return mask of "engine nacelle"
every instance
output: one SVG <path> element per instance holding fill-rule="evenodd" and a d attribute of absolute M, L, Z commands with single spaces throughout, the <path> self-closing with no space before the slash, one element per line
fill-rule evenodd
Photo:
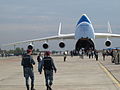
<path fill-rule="evenodd" d="M 44 49 L 47 49 L 49 47 L 47 43 L 44 43 L 43 46 Z"/>
<path fill-rule="evenodd" d="M 32 50 L 33 48 L 33 44 L 29 44 L 27 48 Z"/>
<path fill-rule="evenodd" d="M 110 40 L 106 40 L 105 43 L 105 45 L 108 47 L 112 45 L 110 44 L 112 44 Z"/>
<path fill-rule="evenodd" d="M 61 48 L 64 48 L 65 46 L 65 44 L 62 40 L 59 44 L 60 49 Z"/>

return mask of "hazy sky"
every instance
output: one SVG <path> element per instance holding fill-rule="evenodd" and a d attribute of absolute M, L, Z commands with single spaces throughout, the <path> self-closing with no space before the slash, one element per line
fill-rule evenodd
<path fill-rule="evenodd" d="M 81 15 L 85 13 L 89 17 L 92 22 L 95 29 L 95 32 L 107 32 L 107 24 L 108 20 L 110 21 L 112 28 L 112 32 L 115 33 L 119 33 L 120 35 L 120 0 L 0 0 L 0 45 L 3 44 L 19 41 L 27 40 L 32 39 L 54 35 L 56 35 L 58 31 L 59 22 L 62 22 L 62 33 L 73 33 L 75 30 L 76 23 L 77 23 Z M 96 46 L 98 49 L 105 48 L 104 43 L 105 39 L 97 39 L 99 40 L 95 40 Z M 50 48 L 53 49 L 59 49 L 58 45 L 57 47 L 59 41 L 54 41 L 56 42 L 51 41 L 53 42 L 50 42 Z M 110 39 L 113 41 L 112 46 L 113 47 L 119 47 L 120 45 L 120 40 L 118 39 Z M 66 43 L 67 45 L 66 49 L 73 48 L 74 48 L 74 44 L 71 44 L 76 41 L 70 41 L 70 40 Z M 39 49 L 43 48 L 41 47 L 43 42 L 41 43 L 36 43 L 35 45 L 37 48 L 39 44 Z"/>

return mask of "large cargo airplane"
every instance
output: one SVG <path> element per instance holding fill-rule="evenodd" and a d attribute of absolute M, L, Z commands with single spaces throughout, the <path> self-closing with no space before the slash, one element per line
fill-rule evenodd
<path fill-rule="evenodd" d="M 65 43 L 63 41 L 65 39 L 73 39 L 77 40 L 76 44 L 75 45 L 75 50 L 79 50 L 78 51 L 82 48 L 86 49 L 85 50 L 89 49 L 87 50 L 91 49 L 94 50 L 95 48 L 95 46 L 94 39 L 99 38 L 106 38 L 105 44 L 108 48 L 111 44 L 111 41 L 108 39 L 112 37 L 119 38 L 120 38 L 120 34 L 112 34 L 110 25 L 108 22 L 108 33 L 95 33 L 94 30 L 93 26 L 90 20 L 87 16 L 86 14 L 83 14 L 79 20 L 76 26 L 75 33 L 69 34 L 61 34 L 61 24 L 60 22 L 58 35 L 54 36 L 47 37 L 43 38 L 34 39 L 30 40 L 22 41 L 9 44 L 7 45 L 15 45 L 23 43 L 29 43 L 28 48 L 31 49 L 33 48 L 33 42 L 41 41 L 45 41 L 44 45 L 43 43 L 43 48 L 46 49 L 49 47 L 48 42 L 50 40 L 58 40 L 58 39 L 62 41 L 59 44 L 59 47 L 62 48 L 66 47 L 65 46 Z"/>

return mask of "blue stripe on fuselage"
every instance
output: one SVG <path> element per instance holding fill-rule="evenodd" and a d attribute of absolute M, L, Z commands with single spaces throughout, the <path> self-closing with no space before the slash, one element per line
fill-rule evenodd
<path fill-rule="evenodd" d="M 90 23 L 90 22 L 87 17 L 86 15 L 83 15 L 78 22 L 77 25 L 81 23 L 82 22 L 86 22 Z"/>

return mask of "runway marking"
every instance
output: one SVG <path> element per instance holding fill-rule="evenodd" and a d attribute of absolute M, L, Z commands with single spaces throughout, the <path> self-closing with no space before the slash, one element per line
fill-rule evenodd
<path fill-rule="evenodd" d="M 100 61 L 98 62 L 100 66 L 104 71 L 112 80 L 118 87 L 120 87 L 120 83 L 119 80 L 116 79 L 115 76 L 103 65 Z"/>

